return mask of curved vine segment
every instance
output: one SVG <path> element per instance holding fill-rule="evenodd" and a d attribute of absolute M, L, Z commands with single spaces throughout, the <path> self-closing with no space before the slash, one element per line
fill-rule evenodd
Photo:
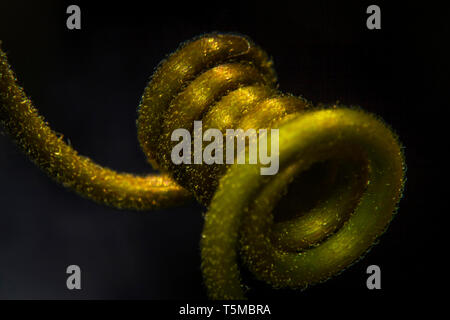
<path fill-rule="evenodd" d="M 259 279 L 277 287 L 304 288 L 311 284 L 323 281 L 344 269 L 363 255 L 385 229 L 393 216 L 403 188 L 405 164 L 400 144 L 394 133 L 380 120 L 362 111 L 341 107 L 318 109 L 302 98 L 284 94 L 277 90 L 275 70 L 267 54 L 246 37 L 227 34 L 209 34 L 187 42 L 160 64 L 145 91 L 139 108 L 138 137 L 142 148 L 152 165 L 171 175 L 140 177 L 116 173 L 78 155 L 49 129 L 16 82 L 2 52 L 0 58 L 0 118 L 6 129 L 33 160 L 59 182 L 96 201 L 122 208 L 149 209 L 178 203 L 188 197 L 187 189 L 202 203 L 209 206 L 201 241 L 203 271 L 208 292 L 212 298 L 225 299 L 244 298 L 245 292 L 240 273 L 240 262 Z M 173 165 L 170 152 L 176 143 L 170 140 L 174 129 L 183 128 L 193 133 L 194 120 L 202 120 L 204 129 L 248 129 L 279 128 L 280 172 L 274 176 L 260 176 L 260 165 Z"/>
<path fill-rule="evenodd" d="M 102 204 L 122 209 L 149 210 L 177 205 L 188 200 L 192 197 L 189 192 L 174 182 L 167 174 L 159 175 L 137 176 L 125 173 L 119 173 L 94 163 L 91 159 L 81 156 L 59 136 L 51 129 L 18 84 L 15 76 L 8 63 L 6 55 L 0 48 L 0 121 L 7 133 L 15 140 L 17 144 L 34 163 L 59 183 L 85 197 Z"/>

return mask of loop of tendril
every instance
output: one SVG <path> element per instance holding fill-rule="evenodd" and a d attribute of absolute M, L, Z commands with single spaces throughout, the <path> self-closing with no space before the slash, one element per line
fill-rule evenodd
<path fill-rule="evenodd" d="M 358 260 L 384 231 L 395 213 L 403 189 L 405 165 L 400 143 L 390 128 L 379 119 L 359 109 L 336 106 L 325 109 L 314 108 L 307 100 L 278 92 L 272 63 L 266 53 L 245 37 L 227 34 L 209 34 L 183 44 L 158 67 L 144 93 L 139 109 L 138 136 L 142 149 L 153 166 L 162 171 L 161 175 L 138 176 L 116 172 L 98 165 L 88 158 L 81 156 L 50 129 L 17 82 L 4 53 L 0 50 L 0 120 L 5 129 L 27 155 L 32 160 L 52 178 L 83 196 L 103 204 L 123 209 L 148 210 L 177 205 L 188 200 L 192 195 L 208 208 L 201 240 L 202 266 L 206 287 L 211 298 L 220 299 L 245 298 L 245 292 L 240 267 L 248 268 L 256 278 L 277 287 L 305 288 L 309 285 L 326 280 Z M 229 128 L 279 128 L 280 173 L 273 176 L 260 176 L 259 165 L 173 165 L 169 154 L 175 143 L 169 138 L 174 129 L 185 128 L 192 132 L 194 120 L 202 120 L 204 130 L 215 127 L 223 132 Z"/>

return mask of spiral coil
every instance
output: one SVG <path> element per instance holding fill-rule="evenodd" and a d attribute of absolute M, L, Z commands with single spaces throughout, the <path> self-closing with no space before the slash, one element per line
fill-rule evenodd
<path fill-rule="evenodd" d="M 360 110 L 338 107 L 318 109 L 302 98 L 284 94 L 278 91 L 272 62 L 262 50 L 245 37 L 226 34 L 209 34 L 187 42 L 160 64 L 146 88 L 139 107 L 138 136 L 142 148 L 152 166 L 166 173 L 143 177 L 118 173 L 95 164 L 92 160 L 81 156 L 50 129 L 18 85 L 4 53 L 0 50 L 0 119 L 5 129 L 32 160 L 58 182 L 95 201 L 118 208 L 145 210 L 178 205 L 192 196 L 208 207 L 201 242 L 203 272 L 209 296 L 215 299 L 233 299 L 246 297 L 238 260 L 259 279 L 277 287 L 304 288 L 311 284 L 323 281 L 344 269 L 364 254 L 390 222 L 402 193 L 405 167 L 403 154 L 397 137 L 382 121 Z M 185 128 L 192 132 L 194 120 L 202 120 L 204 129 L 216 128 L 222 131 L 228 128 L 279 128 L 280 170 L 276 176 L 260 176 L 259 165 L 174 165 L 169 154 L 174 144 L 169 137 L 174 129 Z"/>

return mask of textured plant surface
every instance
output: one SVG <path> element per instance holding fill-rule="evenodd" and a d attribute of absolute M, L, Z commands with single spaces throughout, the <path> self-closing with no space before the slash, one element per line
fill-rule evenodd
<path fill-rule="evenodd" d="M 305 288 L 311 284 L 327 280 L 359 259 L 385 230 L 396 211 L 404 183 L 405 162 L 399 141 L 390 128 L 379 119 L 359 109 L 336 106 L 328 108 L 314 108 L 307 100 L 278 92 L 272 62 L 264 52 L 246 37 L 226 34 L 209 34 L 187 42 L 160 64 L 145 91 L 139 108 L 138 135 L 141 146 L 153 166 L 163 172 L 159 175 L 139 176 L 117 172 L 103 167 L 80 155 L 49 127 L 18 84 L 4 52 L 0 50 L 0 120 L 4 128 L 31 160 L 56 181 L 83 196 L 103 204 L 122 209 L 151 210 L 180 204 L 194 197 L 208 207 L 201 242 L 202 268 L 209 296 L 216 299 L 245 298 L 245 288 L 239 272 L 242 263 L 259 279 L 277 287 Z M 173 146 L 170 135 L 177 127 L 192 130 L 194 120 L 202 120 L 204 129 L 217 128 L 223 131 L 228 128 L 279 128 L 279 144 L 280 170 L 276 176 L 260 176 L 260 165 L 174 165 L 169 155 Z"/>

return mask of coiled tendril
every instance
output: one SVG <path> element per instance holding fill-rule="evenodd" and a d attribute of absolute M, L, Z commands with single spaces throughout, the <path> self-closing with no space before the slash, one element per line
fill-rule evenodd
<path fill-rule="evenodd" d="M 104 204 L 119 208 L 147 210 L 176 205 L 189 199 L 191 193 L 208 208 L 201 240 L 202 266 L 206 287 L 211 298 L 220 299 L 245 298 L 245 292 L 240 273 L 239 254 L 243 263 L 257 278 L 277 287 L 304 288 L 311 284 L 323 281 L 344 269 L 364 254 L 390 222 L 402 193 L 405 166 L 401 147 L 395 134 L 380 120 L 360 110 L 334 106 L 328 109 L 313 108 L 305 99 L 280 93 L 276 87 L 276 77 L 271 61 L 264 52 L 244 36 L 211 34 L 187 42 L 160 64 L 145 91 L 139 108 L 138 135 L 140 143 L 151 164 L 165 173 L 143 177 L 120 173 L 100 166 L 80 155 L 51 130 L 19 86 L 4 53 L 0 50 L 0 120 L 6 130 L 30 158 L 52 178 L 83 196 Z M 229 128 L 279 128 L 280 172 L 273 176 L 260 176 L 260 165 L 174 165 L 169 158 L 174 143 L 170 138 L 172 131 L 178 128 L 193 130 L 193 120 L 202 120 L 204 129 L 217 128 L 223 131 Z"/>

